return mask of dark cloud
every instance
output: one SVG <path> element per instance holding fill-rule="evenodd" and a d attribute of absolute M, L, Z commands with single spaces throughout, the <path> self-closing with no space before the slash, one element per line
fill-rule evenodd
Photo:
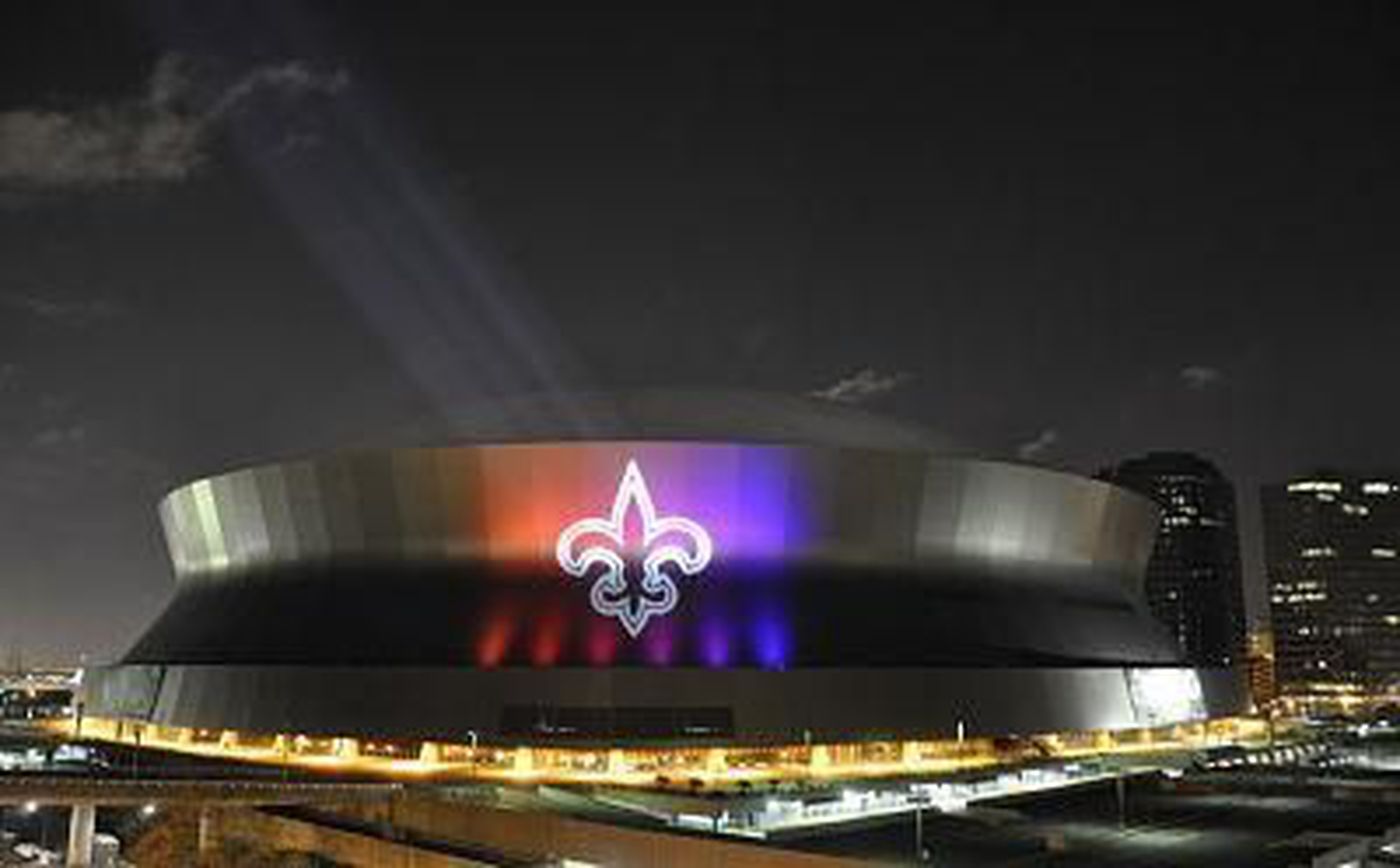
<path fill-rule="evenodd" d="M 344 90 L 350 83 L 349 73 L 343 69 L 328 71 L 317 70 L 304 61 L 291 61 L 254 68 L 239 78 L 220 95 L 208 113 L 210 118 L 218 118 L 228 113 L 258 94 L 269 93 L 292 99 L 313 95 L 333 96 Z"/>
<path fill-rule="evenodd" d="M 80 444 L 87 439 L 87 427 L 79 422 L 68 425 L 46 428 L 38 432 L 33 439 L 33 445 L 40 447 L 55 447 Z"/>
<path fill-rule="evenodd" d="M 907 372 L 899 371 L 883 374 L 872 368 L 863 368 L 854 374 L 841 379 L 827 387 L 809 392 L 811 397 L 840 403 L 853 404 L 865 403 L 892 392 L 908 381 L 912 375 Z"/>
<path fill-rule="evenodd" d="M 1220 383 L 1223 378 L 1223 373 L 1217 368 L 1201 365 L 1190 365 L 1181 369 L 1178 376 L 1188 388 L 1200 390 L 1212 387 Z"/>
<path fill-rule="evenodd" d="M 258 95 L 273 94 L 290 100 L 312 95 L 334 95 L 346 87 L 350 78 L 344 70 L 321 72 L 300 60 L 253 68 L 222 89 L 210 89 L 194 76 L 190 62 L 173 53 L 160 58 L 140 94 L 125 100 L 95 104 L 68 111 L 33 107 L 0 112 L 0 183 L 28 189 L 51 190 L 87 189 L 120 184 L 165 184 L 187 180 L 209 161 L 211 138 L 220 121 Z"/>
<path fill-rule="evenodd" d="M 1043 460 L 1049 451 L 1059 443 L 1060 439 L 1058 431 L 1052 427 L 1043 430 L 1032 440 L 1020 444 L 1017 448 L 1017 456 L 1021 459 L 1027 461 L 1034 461 Z"/>
<path fill-rule="evenodd" d="M 48 321 L 71 325 L 84 325 L 122 315 L 126 311 L 120 304 L 104 299 L 60 300 L 44 296 L 18 293 L 0 294 L 0 305 Z"/>

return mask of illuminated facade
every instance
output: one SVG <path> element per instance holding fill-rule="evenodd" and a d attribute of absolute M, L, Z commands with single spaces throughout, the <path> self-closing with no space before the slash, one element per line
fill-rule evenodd
<path fill-rule="evenodd" d="M 1400 671 L 1400 478 L 1322 472 L 1263 488 L 1265 548 L 1278 691 L 1282 695 L 1349 695 L 1395 690 Z"/>
<path fill-rule="evenodd" d="M 598 784 L 693 791 L 697 785 L 711 790 L 749 792 L 754 784 L 801 780 L 818 783 L 841 779 L 965 773 L 1001 766 L 1110 755 L 1157 754 L 1241 743 L 1268 743 L 1269 727 L 1261 720 L 1244 718 L 1219 718 L 1207 721 L 1128 729 L 1047 733 L 1015 738 L 995 737 L 900 740 L 867 737 L 855 742 L 741 745 L 626 743 L 604 749 L 587 746 L 502 746 L 470 741 L 453 742 L 254 733 L 216 729 L 164 726 L 109 719 L 87 719 L 76 732 L 72 720 L 47 724 L 56 733 L 246 762 L 411 778 L 527 783 Z"/>
<path fill-rule="evenodd" d="M 728 439 L 660 438 L 644 423 L 588 440 L 546 439 L 353 453 L 239 470 L 176 488 L 160 509 L 177 583 L 171 604 L 119 664 L 90 671 L 83 692 L 88 717 L 164 729 L 401 742 L 573 748 L 803 745 L 1081 731 L 1138 730 L 1233 714 L 1245 705 L 1240 672 L 1189 668 L 1142 606 L 1141 582 L 1158 515 L 1148 500 L 1103 482 L 1029 466 L 963 457 L 845 425 L 839 442 L 797 419 L 784 439 L 743 428 Z"/>
<path fill-rule="evenodd" d="M 693 577 L 704 571 L 712 558 L 713 544 L 707 531 L 693 520 L 675 516 L 658 517 L 643 473 L 635 460 L 629 460 L 619 484 L 608 519 L 595 517 L 580 519 L 563 528 L 556 544 L 556 555 L 560 568 L 571 577 L 592 580 L 589 596 L 594 613 L 617 618 L 632 639 L 638 638 L 652 616 L 668 614 L 675 606 L 680 593 L 667 568 L 675 570 L 682 577 Z M 629 553 L 628 518 L 637 524 L 633 538 L 642 551 Z M 641 570 L 640 584 L 635 586 L 628 581 L 630 560 L 632 571 Z"/>

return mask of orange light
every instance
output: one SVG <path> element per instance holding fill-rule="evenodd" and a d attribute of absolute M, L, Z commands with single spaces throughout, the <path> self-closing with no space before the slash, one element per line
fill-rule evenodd
<path fill-rule="evenodd" d="M 484 668 L 494 668 L 502 664 L 509 649 L 516 627 L 512 612 L 502 607 L 491 615 L 480 635 L 476 656 L 477 664 Z"/>
<path fill-rule="evenodd" d="M 545 613 L 535 627 L 531 648 L 531 662 L 538 667 L 549 667 L 556 664 L 562 651 L 567 622 L 562 613 L 556 609 Z"/>

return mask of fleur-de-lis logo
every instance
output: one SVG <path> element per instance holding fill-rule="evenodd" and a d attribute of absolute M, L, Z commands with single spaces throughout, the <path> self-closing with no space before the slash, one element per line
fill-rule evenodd
<path fill-rule="evenodd" d="M 640 635 L 651 618 L 669 613 L 678 602 L 679 593 L 670 571 L 689 577 L 703 572 L 712 557 L 712 542 L 705 528 L 690 519 L 674 516 L 658 517 L 644 475 L 634 460 L 629 460 L 616 492 L 609 518 L 589 517 L 570 524 L 560 534 L 556 547 L 557 560 L 565 573 L 581 579 L 596 573 L 590 592 L 590 603 L 597 614 L 617 618 L 633 639 Z M 634 588 L 628 581 L 628 558 L 627 523 L 630 511 L 635 511 L 633 520 L 639 523 L 641 574 L 640 586 Z"/>

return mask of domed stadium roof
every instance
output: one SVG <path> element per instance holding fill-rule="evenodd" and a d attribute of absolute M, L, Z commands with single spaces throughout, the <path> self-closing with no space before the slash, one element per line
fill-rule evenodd
<path fill-rule="evenodd" d="M 655 390 L 528 395 L 475 404 L 449 419 L 453 440 L 492 442 L 569 440 L 707 440 L 768 443 L 799 443 L 816 446 L 954 452 L 950 441 L 924 428 L 829 401 L 777 393 L 713 390 Z"/>

